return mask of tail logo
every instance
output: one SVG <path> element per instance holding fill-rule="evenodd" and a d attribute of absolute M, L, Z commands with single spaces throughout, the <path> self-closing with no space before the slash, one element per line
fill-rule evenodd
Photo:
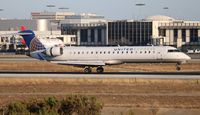
<path fill-rule="evenodd" d="M 39 38 L 38 40 L 35 36 L 35 38 L 31 40 L 30 47 L 30 51 L 33 52 L 31 51 L 44 50 L 45 49 L 44 45 L 39 41 Z"/>

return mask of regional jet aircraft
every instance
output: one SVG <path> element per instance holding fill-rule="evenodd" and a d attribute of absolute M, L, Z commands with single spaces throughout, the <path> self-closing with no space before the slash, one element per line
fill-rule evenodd
<path fill-rule="evenodd" d="M 191 59 L 191 58 L 182 52 L 173 47 L 167 46 L 133 46 L 131 47 L 127 46 L 119 47 L 121 46 L 111 47 L 85 47 L 65 46 L 59 42 L 50 42 L 47 40 L 43 39 L 39 39 L 37 38 L 32 30 L 24 30 L 17 33 L 17 34 L 22 36 L 24 39 L 27 46 L 29 47 L 30 51 L 30 56 L 37 59 L 48 61 L 54 63 L 65 65 L 71 65 L 83 67 L 85 73 L 91 73 L 92 69 L 90 68 L 96 67 L 97 69 L 96 68 L 97 73 L 101 73 L 105 72 L 103 66 L 108 65 L 120 64 L 127 63 L 177 63 L 177 70 L 180 70 L 180 64 L 186 62 L 186 61 Z"/>

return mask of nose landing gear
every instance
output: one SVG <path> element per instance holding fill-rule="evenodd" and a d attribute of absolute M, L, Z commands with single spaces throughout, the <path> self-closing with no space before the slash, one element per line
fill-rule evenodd
<path fill-rule="evenodd" d="M 176 70 L 179 71 L 181 70 L 181 63 L 177 63 L 176 66 Z"/>

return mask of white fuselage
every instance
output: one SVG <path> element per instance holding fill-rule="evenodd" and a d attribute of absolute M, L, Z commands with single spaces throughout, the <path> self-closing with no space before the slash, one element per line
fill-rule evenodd
<path fill-rule="evenodd" d="M 82 62 L 91 61 L 95 62 L 96 61 L 101 61 L 107 65 L 113 64 L 130 63 L 139 63 L 137 62 L 143 63 L 150 62 L 155 63 L 153 62 L 158 62 L 171 63 L 169 62 L 177 63 L 181 63 L 191 59 L 190 57 L 183 53 L 178 51 L 176 48 L 168 46 L 139 46 L 127 47 L 129 46 L 121 47 L 71 47 L 67 46 L 69 47 L 63 47 L 63 54 L 59 56 L 51 57 L 53 56 L 47 56 L 43 55 L 44 59 L 48 61 L 73 61 L 73 62 L 77 61 Z M 31 56 L 37 58 L 37 54 L 36 56 L 33 52 Z"/>

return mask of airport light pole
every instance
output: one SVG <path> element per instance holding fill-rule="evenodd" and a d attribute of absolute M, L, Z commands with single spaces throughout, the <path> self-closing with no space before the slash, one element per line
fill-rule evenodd
<path fill-rule="evenodd" d="M 61 7 L 57 9 L 62 10 L 64 11 L 70 9 L 67 7 Z"/>
<path fill-rule="evenodd" d="M 137 7 L 143 7 L 147 5 L 144 3 L 138 3 L 134 5 Z M 141 15 L 141 19 L 142 18 L 142 14 L 140 10 L 138 11 L 139 13 L 137 14 Z M 139 16 L 138 15 L 138 17 L 139 17 Z"/>
<path fill-rule="evenodd" d="M 163 7 L 164 10 L 168 10 L 170 8 L 166 7 Z"/>
<path fill-rule="evenodd" d="M 48 7 L 50 11 L 51 8 L 55 8 L 56 6 L 52 4 L 46 5 L 47 9 Z"/>
<path fill-rule="evenodd" d="M 46 7 L 50 7 L 51 8 L 56 6 L 54 5 L 46 5 Z"/>
<path fill-rule="evenodd" d="M 3 12 L 4 10 L 5 9 L 0 9 L 0 12 Z M 0 16 L 0 18 L 1 18 L 1 17 Z"/>
<path fill-rule="evenodd" d="M 170 15 L 168 14 L 169 8 L 170 7 L 163 7 L 163 10 L 167 11 L 163 13 L 165 13 L 165 15 Z"/>
<path fill-rule="evenodd" d="M 4 9 L 0 9 L 0 12 L 4 11 Z"/>

